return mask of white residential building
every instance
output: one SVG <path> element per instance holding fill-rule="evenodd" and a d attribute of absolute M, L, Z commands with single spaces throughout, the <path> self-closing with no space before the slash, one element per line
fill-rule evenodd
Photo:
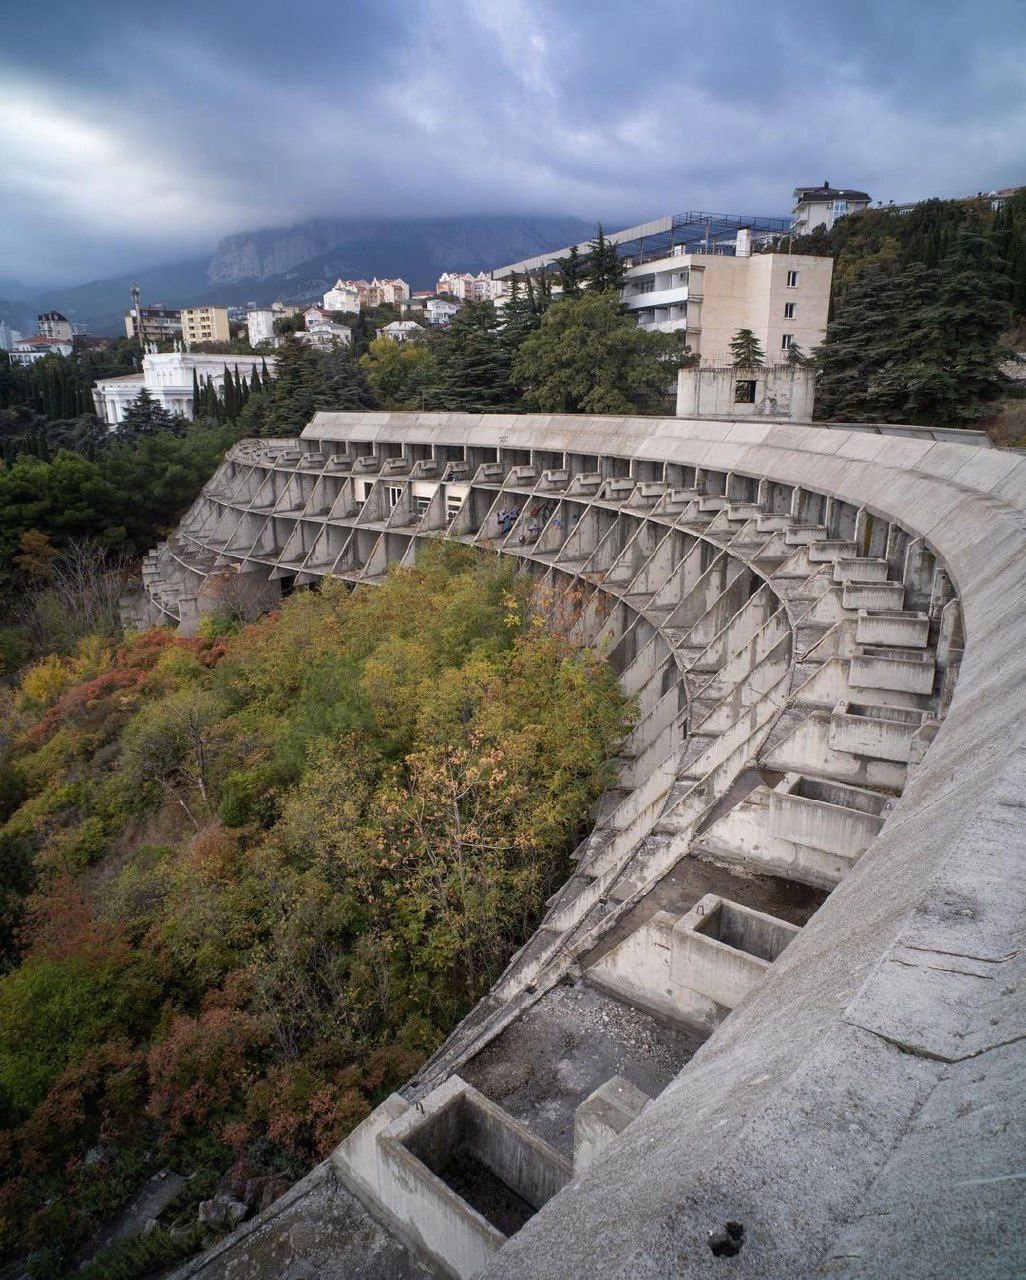
<path fill-rule="evenodd" d="M 203 384 L 209 376 L 218 389 L 223 385 L 226 370 L 237 371 L 249 379 L 255 367 L 263 377 L 264 368 L 273 375 L 275 356 L 245 355 L 224 355 L 176 351 L 171 353 L 148 352 L 144 355 L 141 372 L 120 377 L 101 379 L 93 385 L 93 398 L 97 414 L 112 430 L 122 421 L 126 410 L 144 388 L 168 411 L 190 419 L 193 415 L 193 399 L 194 377 Z"/>
<path fill-rule="evenodd" d="M 73 348 L 72 338 L 53 338 L 40 335 L 26 338 L 21 338 L 13 343 L 10 353 L 11 363 L 19 365 L 30 365 L 43 358 L 50 355 L 68 356 L 72 354 Z"/>
<path fill-rule="evenodd" d="M 277 346 L 279 341 L 274 329 L 275 313 L 270 309 L 259 309 L 246 312 L 246 319 L 248 339 L 251 346 L 256 347 L 264 343 L 272 347 Z"/>
<path fill-rule="evenodd" d="M 295 334 L 296 338 L 307 344 L 318 348 L 325 349 L 340 345 L 349 346 L 352 341 L 352 332 L 349 327 L 337 322 L 316 309 L 306 312 L 306 329 Z"/>
<path fill-rule="evenodd" d="M 426 318 L 428 325 L 435 326 L 446 325 L 460 311 L 460 304 L 447 298 L 432 298 L 427 301 L 425 305 Z"/>
<path fill-rule="evenodd" d="M 339 279 L 334 286 L 323 295 L 323 306 L 326 311 L 356 314 L 361 311 L 361 300 L 360 293 L 355 283 Z"/>
<path fill-rule="evenodd" d="M 858 190 L 832 187 L 826 180 L 820 187 L 798 187 L 794 188 L 793 232 L 799 235 L 808 234 L 821 225 L 829 231 L 837 219 L 867 207 L 872 203 L 868 193 Z"/>
<path fill-rule="evenodd" d="M 408 320 L 394 321 L 380 328 L 379 334 L 397 342 L 403 342 L 416 339 L 424 335 L 424 327 L 415 321 Z"/>

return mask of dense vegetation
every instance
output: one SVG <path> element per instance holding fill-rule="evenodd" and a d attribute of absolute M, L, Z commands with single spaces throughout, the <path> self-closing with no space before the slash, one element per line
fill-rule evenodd
<path fill-rule="evenodd" d="M 567 855 L 606 779 L 606 760 L 625 727 L 626 709 L 611 672 L 551 629 L 525 580 L 498 562 L 479 563 L 464 549 L 438 544 L 381 588 L 352 595 L 333 585 L 289 598 L 279 613 L 241 629 L 216 621 L 194 642 L 159 629 L 115 641 L 98 634 L 27 668 L 3 702 L 0 780 L 0 1152 L 0 1244 L 6 1257 L 30 1254 L 33 1278 L 68 1275 L 95 1246 L 97 1232 L 149 1172 L 168 1166 L 190 1176 L 148 1243 L 107 1249 L 88 1274 L 140 1274 L 200 1246 L 195 1208 L 227 1170 L 234 1189 L 297 1176 L 415 1068 L 491 983 L 568 870 Z"/>
<path fill-rule="evenodd" d="M 821 372 L 817 393 L 817 415 L 825 419 L 971 424 L 986 414 L 1007 387 L 997 370 L 1004 351 L 1002 341 L 1010 325 L 1026 316 L 1026 193 L 1019 193 L 995 211 L 987 199 L 927 201 L 906 212 L 884 209 L 866 210 L 803 238 L 788 239 L 780 246 L 801 253 L 827 253 L 835 257 L 830 326 L 816 360 Z"/>

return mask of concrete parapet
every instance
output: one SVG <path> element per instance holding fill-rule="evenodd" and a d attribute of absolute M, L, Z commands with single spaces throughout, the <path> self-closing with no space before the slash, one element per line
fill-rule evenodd
<path fill-rule="evenodd" d="M 849 857 L 860 855 L 879 832 L 888 803 L 887 798 L 877 792 L 791 773 L 774 788 L 770 801 L 769 830 L 773 836 L 798 844 Z"/>
<path fill-rule="evenodd" d="M 595 1091 L 577 1107 L 574 1119 L 574 1174 L 578 1173 L 590 1165 L 597 1157 L 640 1113 L 650 1099 L 643 1091 L 621 1076 L 614 1076 Z"/>

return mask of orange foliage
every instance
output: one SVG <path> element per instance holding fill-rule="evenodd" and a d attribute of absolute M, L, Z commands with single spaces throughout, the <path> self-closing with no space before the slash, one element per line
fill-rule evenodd
<path fill-rule="evenodd" d="M 267 1038 L 258 1020 L 240 1011 L 217 1008 L 204 1010 L 197 1019 L 182 1014 L 174 1017 L 166 1037 L 151 1048 L 147 1058 L 151 1092 L 146 1113 L 163 1127 L 165 1143 L 194 1130 L 220 1126 L 231 1118 L 231 1109 L 244 1097 L 251 1084 L 255 1057 Z"/>

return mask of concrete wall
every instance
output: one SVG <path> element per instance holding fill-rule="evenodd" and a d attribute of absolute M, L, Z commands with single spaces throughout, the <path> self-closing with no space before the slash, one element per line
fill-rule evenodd
<path fill-rule="evenodd" d="M 676 400 L 676 414 L 683 417 L 765 417 L 805 421 L 811 420 L 814 406 L 815 371 L 807 367 L 769 364 L 766 368 L 754 371 L 738 371 L 730 366 L 696 366 L 681 368 L 678 372 Z M 736 388 L 738 381 L 755 381 L 755 400 L 751 403 L 739 403 L 736 399 Z"/>

